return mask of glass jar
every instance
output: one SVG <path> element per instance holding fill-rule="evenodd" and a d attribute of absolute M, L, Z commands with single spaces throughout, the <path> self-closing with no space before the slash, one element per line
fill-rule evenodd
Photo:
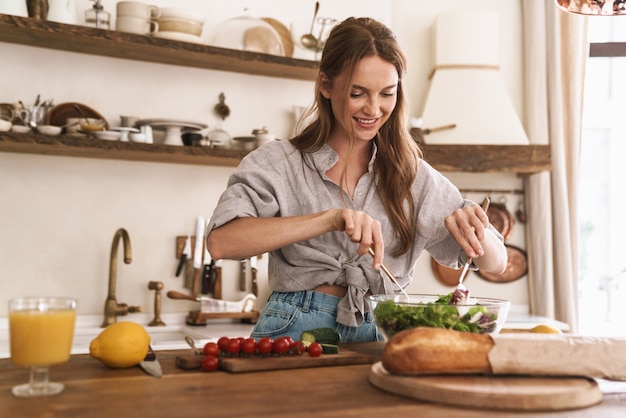
<path fill-rule="evenodd" d="M 110 29 L 110 13 L 104 10 L 100 0 L 91 0 L 95 2 L 93 8 L 85 11 L 85 16 L 86 26 L 98 28 L 103 29 Z"/>

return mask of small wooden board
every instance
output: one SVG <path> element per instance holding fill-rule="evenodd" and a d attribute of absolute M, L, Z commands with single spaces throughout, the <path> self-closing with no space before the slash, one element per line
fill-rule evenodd
<path fill-rule="evenodd" d="M 418 376 L 404 376 L 389 374 L 380 362 L 373 364 L 369 377 L 371 385 L 388 392 L 424 401 L 464 407 L 524 411 L 552 411 L 578 409 L 598 404 L 602 401 L 602 394 L 596 382 L 592 379 L 581 377 L 552 377 L 530 376 L 440 375 Z"/>
<path fill-rule="evenodd" d="M 374 362 L 375 358 L 374 354 L 353 351 L 340 346 L 340 352 L 337 354 L 323 354 L 318 357 L 310 357 L 307 353 L 297 356 L 255 357 L 246 358 L 242 357 L 220 357 L 220 363 L 221 369 L 234 373 L 286 369 L 337 366 L 343 365 L 366 364 L 370 364 Z"/>

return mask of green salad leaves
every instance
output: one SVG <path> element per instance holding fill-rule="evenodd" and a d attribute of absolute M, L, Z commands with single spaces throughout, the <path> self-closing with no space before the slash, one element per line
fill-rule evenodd
<path fill-rule="evenodd" d="M 392 300 L 381 301 L 376 305 L 374 313 L 378 325 L 388 337 L 403 330 L 421 326 L 430 327 L 446 328 L 464 332 L 481 333 L 488 333 L 493 331 L 496 327 L 497 314 L 489 313 L 484 306 L 476 304 L 466 309 L 466 313 L 460 313 L 453 301 L 453 293 L 442 295 L 434 302 L 421 302 L 411 305 L 397 303 Z"/>

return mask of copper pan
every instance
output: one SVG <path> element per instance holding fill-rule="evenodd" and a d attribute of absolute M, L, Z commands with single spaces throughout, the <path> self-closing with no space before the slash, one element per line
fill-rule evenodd
<path fill-rule="evenodd" d="M 487 211 L 487 214 L 489 218 L 489 221 L 494 227 L 497 230 L 503 235 L 505 242 L 510 238 L 512 234 L 515 221 L 513 215 L 509 212 L 504 203 L 491 203 Z"/>
<path fill-rule="evenodd" d="M 457 286 L 459 282 L 459 278 L 461 271 L 460 269 L 455 269 L 439 264 L 435 259 L 431 257 L 431 268 L 433 273 L 438 281 L 443 284 L 447 286 Z M 465 280 L 467 280 L 467 276 Z"/>

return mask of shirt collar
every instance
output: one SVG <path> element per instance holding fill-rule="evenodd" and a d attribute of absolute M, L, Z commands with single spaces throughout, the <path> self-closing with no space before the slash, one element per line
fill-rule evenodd
<path fill-rule="evenodd" d="M 336 151 L 325 142 L 320 149 L 308 154 L 307 158 L 311 160 L 319 173 L 323 174 L 336 164 L 339 158 L 339 157 Z M 373 141 L 373 149 L 372 156 L 368 165 L 368 172 L 372 172 L 377 153 L 377 146 L 375 141 Z"/>

